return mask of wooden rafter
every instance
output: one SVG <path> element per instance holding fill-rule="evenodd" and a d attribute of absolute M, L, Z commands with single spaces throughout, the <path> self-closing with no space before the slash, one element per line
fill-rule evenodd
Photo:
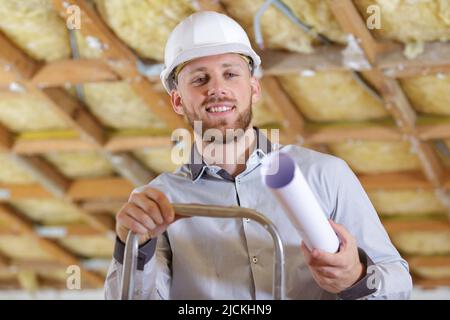
<path fill-rule="evenodd" d="M 10 149 L 12 145 L 13 141 L 13 139 L 11 134 L 0 122 L 0 151 L 6 151 Z"/>
<path fill-rule="evenodd" d="M 163 136 L 159 137 L 155 136 L 118 136 L 110 138 L 106 144 L 100 149 L 99 146 L 84 140 L 77 138 L 67 138 L 35 139 L 16 138 L 11 148 L 12 151 L 22 155 L 35 154 L 40 154 L 52 151 L 85 151 L 104 150 L 114 152 L 129 151 L 142 148 L 155 147 L 171 147 L 171 141 L 170 137 Z"/>
<path fill-rule="evenodd" d="M 414 171 L 410 172 L 395 173 L 373 174 L 365 174 L 357 175 L 361 183 L 366 190 L 370 190 L 371 189 L 375 190 L 380 189 L 386 190 L 399 189 L 416 189 L 414 188 L 428 189 L 433 188 L 433 186 L 423 173 L 419 171 Z"/>
<path fill-rule="evenodd" d="M 34 75 L 31 80 L 31 83 L 39 88 L 64 86 L 68 84 L 73 85 L 85 83 L 109 81 L 116 81 L 120 79 L 103 60 L 97 59 L 79 59 L 75 60 L 70 59 L 66 60 L 59 60 L 45 64 Z"/>
<path fill-rule="evenodd" d="M 287 142 L 293 144 L 300 144 L 304 143 L 304 121 L 297 107 L 293 103 L 281 87 L 277 80 L 273 77 L 267 76 L 261 79 L 262 90 L 265 94 L 267 104 L 274 112 L 279 111 L 283 117 L 283 130 L 286 137 L 287 135 Z"/>
<path fill-rule="evenodd" d="M 31 77 L 35 72 L 39 66 L 39 64 L 33 61 L 24 53 L 20 50 L 4 35 L 0 31 L 0 47 L 2 48 L 0 56 L 0 85 L 4 84 L 8 84 L 15 81 L 23 79 L 27 79 Z"/>
<path fill-rule="evenodd" d="M 305 143 L 310 144 L 340 142 L 350 139 L 369 140 L 377 139 L 386 140 L 400 140 L 403 134 L 399 128 L 392 126 L 374 125 L 361 126 L 357 125 L 353 126 L 310 126 L 306 125 L 303 131 Z M 3 146 L 3 150 L 9 150 L 22 155 L 41 154 L 52 151 L 89 151 L 100 150 L 100 148 L 91 142 L 75 138 L 26 139 L 19 136 L 12 142 Z M 129 151 L 143 148 L 162 147 L 169 147 L 173 144 L 169 136 L 146 136 L 112 136 L 101 149 L 113 152 L 118 152 Z M 438 139 L 450 139 L 450 123 L 416 125 L 417 136 L 423 141 Z M 5 141 L 11 141 L 11 138 L 6 138 Z M 5 130 L 6 136 L 9 134 Z"/>
<path fill-rule="evenodd" d="M 78 100 L 69 95 L 66 91 L 58 88 L 48 88 L 41 90 L 37 90 L 35 94 L 49 102 L 49 106 L 52 106 L 53 111 L 56 113 L 68 123 L 79 133 L 82 138 L 100 146 L 106 142 L 106 136 L 104 130 L 95 117 L 89 112 L 85 106 L 81 104 Z"/>
<path fill-rule="evenodd" d="M 361 45 L 365 52 L 370 63 L 375 63 L 379 50 L 379 45 L 375 39 L 372 36 L 369 30 L 367 29 L 365 24 L 351 0 L 330 0 L 329 3 L 336 19 L 343 30 L 352 34 L 359 40 Z"/>
<path fill-rule="evenodd" d="M 323 126 L 311 128 L 305 130 L 305 141 L 308 143 L 324 143 L 343 142 L 350 139 L 365 140 L 376 140 L 399 141 L 402 139 L 402 135 L 398 128 L 392 126 L 372 125 L 367 125 L 366 127 L 356 126 L 337 127 L 335 126 Z"/>
<path fill-rule="evenodd" d="M 108 178 L 95 178 L 74 180 L 69 186 L 64 197 L 73 201 L 94 199 L 98 200 L 103 199 L 107 200 L 114 199 L 127 199 L 130 193 L 133 189 L 133 183 L 123 178 L 112 177 Z M 50 198 L 54 195 L 39 184 L 20 185 L 0 183 L 0 190 L 2 194 L 0 201 L 17 200 L 27 198 Z"/>
<path fill-rule="evenodd" d="M 406 58 L 401 47 L 385 52 L 379 53 L 375 61 L 372 65 L 373 69 L 379 71 L 388 77 L 395 78 L 401 78 L 418 76 L 441 73 L 446 74 L 450 74 L 450 44 L 443 42 L 432 42 L 425 45 L 423 53 L 412 59 Z M 265 75 L 274 75 L 297 74 L 304 72 L 319 71 L 344 71 L 348 69 L 344 62 L 342 53 L 344 46 L 332 45 L 333 46 L 320 47 L 316 48 L 313 54 L 309 54 L 266 49 L 258 52 L 262 58 Z"/>
<path fill-rule="evenodd" d="M 0 35 L 0 45 L 8 48 L 0 53 L 0 60 L 3 65 L 8 65 L 7 71 L 17 79 L 29 94 L 36 96 L 38 98 L 45 99 L 53 109 L 56 112 L 66 121 L 72 125 L 83 137 L 88 138 L 91 142 L 101 145 L 105 141 L 102 128 L 98 124 L 93 116 L 82 106 L 61 89 L 46 89 L 45 93 L 40 90 L 30 83 L 30 80 L 37 68 L 35 62 L 24 54 L 18 48 L 11 44 L 7 38 Z M 25 156 L 13 154 L 12 155 L 16 162 L 48 191 L 53 195 L 57 197 L 63 197 L 70 184 L 69 180 L 63 176 L 60 172 L 47 162 L 37 156 Z M 87 223 L 97 230 L 104 232 L 110 230 L 100 222 L 93 216 L 78 208 L 81 216 Z M 11 134 L 5 133 L 5 137 Z"/>
<path fill-rule="evenodd" d="M 133 189 L 133 185 L 129 180 L 118 177 L 110 177 L 106 178 L 85 178 L 72 181 L 66 192 L 65 197 L 73 201 L 106 201 L 117 200 L 122 201 L 126 200 Z M 359 180 L 366 190 L 375 190 L 379 189 L 388 190 L 415 189 L 415 188 L 428 189 L 433 189 L 433 185 L 421 171 L 413 171 L 411 172 L 376 174 L 364 174 L 358 175 Z M 48 198 L 54 196 L 38 184 L 20 185 L 0 183 L 0 192 L 4 195 L 0 199 L 0 201 L 15 200 L 26 198 Z M 450 190 L 450 175 L 444 177 L 443 186 L 445 189 Z"/>
<path fill-rule="evenodd" d="M 450 74 L 450 43 L 446 42 L 430 42 L 432 43 L 425 43 L 423 52 L 413 59 L 406 58 L 402 50 L 393 50 L 388 52 L 382 53 L 378 56 L 376 65 L 379 70 L 389 77 L 400 78 L 411 77 L 439 73 Z"/>
<path fill-rule="evenodd" d="M 131 85 L 135 91 L 155 114 L 166 122 L 170 128 L 188 127 L 182 118 L 171 111 L 169 101 L 167 96 L 161 93 L 155 92 L 149 80 L 140 75 L 137 69 L 137 65 L 138 59 L 131 50 L 118 39 L 109 29 L 95 11 L 83 0 L 53 0 L 53 5 L 63 18 L 67 18 L 69 14 L 66 10 L 67 6 L 71 5 L 75 5 L 80 8 L 81 16 L 81 25 L 80 32 L 85 36 L 95 37 L 103 44 L 102 57 L 121 78 L 129 80 Z"/>
<path fill-rule="evenodd" d="M 123 153 L 115 154 L 109 151 L 103 151 L 101 148 L 107 140 L 106 132 L 98 121 L 87 109 L 83 104 L 64 90 L 60 88 L 44 88 L 40 90 L 31 82 L 32 74 L 20 74 L 21 70 L 16 70 L 11 67 L 10 70 L 18 75 L 28 93 L 39 99 L 46 101 L 53 111 L 74 129 L 76 130 L 82 139 L 91 143 L 98 149 L 105 158 L 112 161 L 111 163 L 115 169 L 137 185 L 148 183 L 154 175 L 131 155 Z M 41 182 L 53 193 L 59 196 L 63 196 L 67 187 L 61 187 L 61 184 L 49 183 L 54 181 L 39 177 L 39 169 L 44 169 L 49 170 L 49 164 L 42 161 L 36 166 L 36 162 L 40 160 L 35 157 L 33 160 L 35 165 L 26 167 L 34 176 L 38 176 Z M 25 56 L 21 56 L 21 65 L 28 65 L 33 63 L 31 59 Z M 10 46 L 10 53 L 15 52 L 19 55 L 21 51 L 17 48 Z M 18 162 L 22 158 L 22 163 L 26 164 L 25 157 L 17 157 Z M 10 57 L 2 55 L 4 62 Z M 92 217 L 86 218 L 96 223 Z"/>
<path fill-rule="evenodd" d="M 118 173 L 119 173 L 130 181 L 136 186 L 140 186 L 144 185 L 148 183 L 156 177 L 156 174 L 152 172 L 137 160 L 132 154 L 123 152 L 118 153 L 114 153 L 107 151 L 103 151 L 102 154 L 108 160 Z"/>
<path fill-rule="evenodd" d="M 446 221 L 419 220 L 384 220 L 383 224 L 387 232 L 394 234 L 402 232 L 421 231 L 425 231 L 438 232 L 443 231 L 450 232 L 450 224 Z"/>
<path fill-rule="evenodd" d="M 120 76 L 102 59 L 68 59 L 49 62 L 43 65 L 35 64 L 26 72 L 31 73 L 36 70 L 30 82 L 40 88 L 63 86 L 67 84 L 78 84 L 96 82 L 120 80 Z M 379 54 L 373 68 L 391 78 L 402 78 L 434 74 L 450 74 L 450 44 L 442 42 L 425 43 L 424 52 L 413 59 L 409 59 L 405 57 L 401 48 Z M 315 71 L 343 71 L 348 70 L 342 58 L 343 46 L 334 45 L 316 48 L 313 54 L 309 54 L 267 49 L 258 51 L 263 63 L 264 75 L 271 75 L 276 76 L 281 75 Z M 7 86 L 15 78 L 0 69 L 0 86 Z M 127 64 L 127 61 L 115 60 L 117 64 Z"/>
<path fill-rule="evenodd" d="M 82 271 L 82 281 L 85 281 L 97 287 L 102 287 L 104 282 L 103 278 L 87 270 L 84 270 L 79 260 L 55 243 L 46 239 L 42 238 L 35 233 L 33 227 L 28 223 L 19 217 L 7 206 L 0 204 L 0 215 L 3 220 L 7 221 L 12 228 L 17 230 L 20 234 L 28 236 L 44 250 L 54 257 L 56 261 L 58 261 L 68 266 L 71 265 L 79 265 Z"/>
<path fill-rule="evenodd" d="M 47 162 L 37 156 L 23 156 L 12 154 L 12 158 L 15 160 L 16 164 L 23 168 L 27 172 L 47 190 L 52 194 L 57 197 L 62 197 L 65 193 L 70 183 L 71 182 Z"/>
<path fill-rule="evenodd" d="M 21 156 L 13 155 L 16 162 L 18 164 L 31 175 L 47 190 L 55 197 L 60 198 L 64 196 L 71 182 L 46 161 L 36 156 Z M 107 232 L 109 229 L 94 217 L 80 208 L 77 208 L 82 219 L 92 227 L 101 232 Z M 73 202 L 72 204 L 76 206 Z"/>
<path fill-rule="evenodd" d="M 376 69 L 373 69 L 363 73 L 367 80 L 380 92 L 384 99 L 386 109 L 393 117 L 397 125 L 410 142 L 419 159 L 423 172 L 432 184 L 439 192 L 442 187 L 441 182 L 444 170 L 441 163 L 438 158 L 436 152 L 425 142 L 421 141 L 416 131 L 416 122 L 417 116 L 415 111 L 410 104 L 405 94 L 396 80 L 385 76 L 382 72 Z M 378 55 L 380 51 L 380 46 L 370 33 L 365 24 L 358 11 L 351 0 L 330 0 L 331 8 L 336 19 L 344 31 L 351 33 L 358 39 L 371 64 L 376 63 Z M 442 201 L 447 208 L 450 218 L 450 201 Z"/>

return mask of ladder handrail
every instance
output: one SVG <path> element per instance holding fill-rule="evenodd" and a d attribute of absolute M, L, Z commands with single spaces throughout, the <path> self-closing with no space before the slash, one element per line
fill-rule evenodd
<path fill-rule="evenodd" d="M 272 238 L 274 245 L 273 294 L 274 300 L 281 300 L 285 298 L 284 277 L 284 251 L 282 241 L 278 231 L 276 227 L 271 220 L 255 210 L 251 209 L 233 206 L 233 207 L 216 206 L 195 204 L 174 204 L 173 206 L 177 215 L 189 217 L 235 218 L 247 218 L 259 223 L 268 231 Z M 139 237 L 130 230 L 126 240 L 121 283 L 121 298 L 124 300 L 131 300 L 133 295 L 134 287 L 134 274 L 136 269 L 138 252 L 138 241 Z"/>

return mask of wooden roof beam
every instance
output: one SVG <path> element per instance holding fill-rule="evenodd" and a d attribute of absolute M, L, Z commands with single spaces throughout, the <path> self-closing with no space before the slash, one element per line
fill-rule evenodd
<path fill-rule="evenodd" d="M 103 199 L 108 201 L 113 199 L 126 200 L 134 187 L 132 183 L 124 178 L 116 177 L 109 177 L 107 178 L 88 178 L 75 180 L 71 182 L 65 194 L 65 198 L 73 201 L 90 200 L 98 200 Z M 52 198 L 54 195 L 39 184 L 31 184 L 23 185 L 0 183 L 0 202 L 3 201 L 15 200 L 27 198 Z"/>
<path fill-rule="evenodd" d="M 398 78 L 410 77 L 417 76 L 440 73 L 450 74 L 450 42 L 425 42 L 423 52 L 413 59 L 406 58 L 402 50 L 395 50 L 383 53 L 378 56 L 376 66 L 383 74 L 389 77 Z"/>
<path fill-rule="evenodd" d="M 434 150 L 424 142 L 419 140 L 416 130 L 416 113 L 410 104 L 402 89 L 396 80 L 388 78 L 379 70 L 373 69 L 363 73 L 370 83 L 380 92 L 384 99 L 386 108 L 391 114 L 395 120 L 397 125 L 407 137 L 417 155 L 424 173 L 434 187 L 438 192 L 442 193 L 441 181 L 443 176 L 444 169 Z M 371 64 L 376 63 L 380 47 L 367 28 L 358 11 L 351 0 L 330 0 L 331 8 L 336 19 L 344 31 L 352 33 L 355 37 L 359 39 L 361 45 Z M 450 201 L 441 201 L 445 199 L 439 199 L 446 207 L 450 218 Z"/>
<path fill-rule="evenodd" d="M 88 111 L 86 107 L 64 90 L 60 88 L 46 88 L 41 90 L 37 89 L 35 85 L 29 82 L 30 75 L 22 74 L 24 81 L 26 81 L 25 88 L 33 95 L 48 102 L 53 111 L 69 124 L 80 134 L 81 138 L 90 142 L 95 145 L 101 150 L 101 146 L 105 143 L 107 139 L 106 134 L 103 128 L 94 116 Z M 47 163 L 36 157 L 31 157 L 25 158 L 17 155 L 17 161 L 19 161 L 51 192 L 58 196 L 63 196 L 68 185 L 67 181 L 62 182 L 64 177 L 54 174 Z M 109 159 L 118 172 L 123 174 L 137 185 L 148 183 L 154 175 L 130 155 L 124 154 L 113 154 L 107 150 L 100 152 L 108 159 Z M 33 61 L 24 56 L 22 63 Z M 45 170 L 44 174 L 40 174 L 39 170 Z M 31 166 L 29 161 L 33 161 Z M 47 176 L 51 175 L 51 179 Z"/>
<path fill-rule="evenodd" d="M 63 139 L 61 138 L 35 140 L 18 137 L 15 140 L 11 150 L 16 153 L 25 155 L 32 154 L 40 154 L 52 151 L 89 151 L 100 150 L 99 146 L 87 141 L 76 138 Z M 117 136 L 109 139 L 101 149 L 112 152 L 129 151 L 142 148 L 153 147 L 171 147 L 171 138 L 166 136 L 153 136 Z"/>
<path fill-rule="evenodd" d="M 54 196 L 58 198 L 63 198 L 68 190 L 71 182 L 56 169 L 46 161 L 36 156 L 22 156 L 12 154 L 13 157 L 16 162 L 32 176 L 48 191 Z M 107 227 L 93 216 L 84 211 L 80 208 L 76 208 L 78 209 L 83 220 L 90 225 L 100 231 L 104 232 L 109 231 Z"/>
<path fill-rule="evenodd" d="M 169 127 L 175 128 L 188 126 L 183 119 L 172 111 L 168 97 L 163 93 L 156 92 L 153 88 L 149 80 L 139 74 L 137 67 L 138 59 L 131 50 L 120 41 L 110 30 L 94 10 L 84 0 L 53 0 L 53 5 L 63 18 L 68 18 L 68 13 L 65 8 L 70 5 L 75 5 L 80 8 L 81 16 L 81 27 L 79 31 L 85 36 L 95 37 L 103 44 L 102 57 L 107 64 L 118 74 L 124 79 L 128 79 L 133 88 L 155 115 L 164 120 Z"/>
<path fill-rule="evenodd" d="M 76 265 L 81 268 L 82 280 L 96 287 L 102 287 L 104 283 L 104 278 L 83 268 L 81 262 L 73 255 L 52 241 L 39 237 L 34 231 L 33 227 L 22 219 L 21 219 L 7 206 L 0 204 L 0 216 L 12 226 L 15 226 L 19 230 L 21 234 L 28 236 L 44 250 L 54 257 L 56 261 L 58 261 L 66 265 Z"/>
<path fill-rule="evenodd" d="M 85 106 L 81 104 L 78 100 L 62 89 L 58 88 L 48 88 L 42 90 L 42 94 L 40 90 L 34 91 L 35 94 L 49 102 L 55 112 L 74 128 L 79 133 L 82 138 L 100 146 L 104 144 L 107 140 L 105 132 L 103 128 L 95 117 L 89 112 Z"/>
<path fill-rule="evenodd" d="M 0 122 L 0 151 L 8 151 L 11 147 L 13 142 L 13 138 L 11 133 L 10 133 L 6 127 L 4 127 Z"/>
<path fill-rule="evenodd" d="M 395 141 L 400 141 L 402 138 L 402 134 L 398 128 L 392 126 L 374 125 L 369 125 L 371 126 L 363 127 L 352 126 L 344 127 L 327 126 L 308 128 L 305 132 L 305 143 L 310 143 L 314 144 L 319 143 L 326 143 L 343 142 L 350 139 L 355 140 L 372 140 Z"/>
<path fill-rule="evenodd" d="M 306 123 L 303 134 L 306 143 L 328 143 L 344 141 L 348 139 L 375 140 L 384 140 L 393 141 L 402 139 L 403 133 L 396 127 L 380 125 L 369 125 L 364 127 L 352 126 L 345 126 L 341 127 L 331 126 L 309 126 Z M 88 141 L 82 140 L 78 138 L 65 138 L 43 139 L 38 140 L 22 138 L 20 136 L 15 138 L 13 143 L 9 148 L 3 147 L 6 152 L 9 149 L 17 154 L 26 155 L 40 154 L 52 151 L 92 151 L 101 149 L 98 146 Z M 120 152 L 133 150 L 150 147 L 171 147 L 172 143 L 170 136 L 141 136 L 114 136 L 108 139 L 102 149 L 113 152 Z M 446 139 L 450 138 L 450 123 L 439 123 L 431 125 L 429 124 L 417 125 L 416 130 L 418 138 L 424 141 L 436 139 Z"/>
<path fill-rule="evenodd" d="M 60 60 L 49 62 L 41 67 L 31 79 L 31 83 L 39 88 L 55 87 L 60 86 L 73 85 L 85 83 L 111 81 L 115 81 L 119 80 L 118 75 L 112 71 L 110 67 L 101 59 L 78 59 L 76 60 L 69 59 L 65 60 Z"/>
<path fill-rule="evenodd" d="M 141 186 L 147 184 L 156 177 L 156 174 L 152 172 L 139 161 L 131 154 L 126 152 L 114 153 L 107 151 L 103 151 L 102 153 L 104 157 L 108 159 L 108 160 L 118 173 L 130 181 L 136 186 Z"/>
<path fill-rule="evenodd" d="M 132 183 L 126 179 L 118 177 L 109 177 L 105 178 L 90 178 L 80 179 L 72 181 L 64 196 L 72 201 L 126 201 L 134 187 Z M 361 183 L 366 190 L 375 190 L 379 189 L 390 190 L 413 189 L 433 189 L 433 185 L 421 171 L 412 171 L 410 172 L 387 173 L 381 174 L 360 174 L 358 177 Z M 16 200 L 26 198 L 48 198 L 53 195 L 38 184 L 23 185 L 19 185 L 0 183 L 0 194 L 2 194 L 0 201 Z M 446 190 L 450 190 L 450 175 L 444 175 L 443 186 Z M 82 203 L 79 207 L 83 208 Z"/>
<path fill-rule="evenodd" d="M 0 32 L 0 47 L 2 48 L 0 54 L 0 86 L 4 85 L 8 85 L 12 79 L 18 79 L 19 81 L 28 79 L 35 73 L 39 66 L 39 64 L 31 59 L 23 52 L 12 43 L 5 35 Z"/>
<path fill-rule="evenodd" d="M 387 232 L 393 234 L 404 232 L 423 231 L 440 232 L 444 231 L 446 232 L 450 232 L 450 223 L 443 221 L 421 220 L 383 220 L 382 222 Z"/>
<path fill-rule="evenodd" d="M 65 193 L 69 186 L 70 181 L 59 172 L 53 167 L 49 163 L 37 156 L 23 156 L 14 154 L 10 154 L 16 163 L 28 173 L 37 181 L 47 190 L 52 194 L 57 197 L 62 197 Z"/>
<path fill-rule="evenodd" d="M 425 189 L 431 189 L 433 186 L 423 173 L 419 171 L 410 171 L 412 172 L 407 172 L 372 174 L 359 174 L 358 177 L 361 183 L 366 190 L 372 190 L 383 189 L 387 190 L 402 189 L 414 189 L 418 188 Z"/>
<path fill-rule="evenodd" d="M 283 117 L 283 123 L 284 134 L 287 140 L 286 143 L 299 144 L 304 144 L 304 120 L 300 112 L 282 88 L 275 77 L 266 76 L 261 79 L 262 90 L 264 91 L 267 104 L 275 112 L 280 112 Z"/>
<path fill-rule="evenodd" d="M 33 74 L 36 70 L 37 63 L 27 56 L 19 49 L 11 45 L 9 41 L 6 37 L 0 35 L 0 45 L 2 48 L 0 55 L 0 60 L 3 65 L 7 65 L 9 72 L 14 74 L 15 80 L 21 84 L 28 93 L 47 102 L 50 107 L 65 121 L 70 124 L 84 137 L 88 139 L 92 142 L 101 145 L 105 142 L 105 136 L 102 128 L 91 114 L 75 99 L 62 89 L 58 88 L 44 89 L 44 92 L 40 90 L 31 82 Z M 6 50 L 2 50 L 5 45 Z"/>
<path fill-rule="evenodd" d="M 343 30 L 352 34 L 358 39 L 370 63 L 375 63 L 379 50 L 379 45 L 375 39 L 372 36 L 370 32 L 367 28 L 358 11 L 351 0 L 330 0 L 329 2 L 332 11 L 336 19 Z"/>

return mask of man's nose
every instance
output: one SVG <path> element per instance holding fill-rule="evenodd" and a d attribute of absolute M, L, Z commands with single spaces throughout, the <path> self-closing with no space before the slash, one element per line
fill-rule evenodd
<path fill-rule="evenodd" d="M 225 83 L 221 79 L 217 79 L 215 76 L 215 78 L 210 80 L 209 85 L 207 91 L 207 95 L 210 97 L 214 97 L 218 98 L 227 96 L 227 91 Z"/>

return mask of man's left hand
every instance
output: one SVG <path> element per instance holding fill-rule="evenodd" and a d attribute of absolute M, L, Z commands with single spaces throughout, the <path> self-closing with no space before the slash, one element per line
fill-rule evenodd
<path fill-rule="evenodd" d="M 338 293 L 350 287 L 365 276 L 366 272 L 366 267 L 360 262 L 356 240 L 343 226 L 335 223 L 329 219 L 331 225 L 341 241 L 338 252 L 332 254 L 317 249 L 309 250 L 303 241 L 301 246 L 301 250 L 305 258 L 313 277 L 319 286 L 325 290 L 332 293 Z"/>

